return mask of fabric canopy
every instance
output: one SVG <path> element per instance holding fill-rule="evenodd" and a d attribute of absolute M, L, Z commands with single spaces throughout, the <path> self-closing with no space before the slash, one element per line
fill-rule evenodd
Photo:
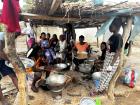
<path fill-rule="evenodd" d="M 110 19 L 103 24 L 97 32 L 95 36 L 98 37 L 105 34 L 109 28 L 109 27 L 115 18 L 116 17 L 111 17 Z"/>
<path fill-rule="evenodd" d="M 130 37 L 128 41 L 133 41 L 136 36 L 140 35 L 140 16 L 135 16 L 134 19 L 134 26 L 132 32 L 131 30 L 131 34 Z"/>

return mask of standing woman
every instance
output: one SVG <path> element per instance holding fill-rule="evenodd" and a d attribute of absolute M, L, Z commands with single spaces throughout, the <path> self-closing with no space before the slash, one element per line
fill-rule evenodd
<path fill-rule="evenodd" d="M 30 23 L 25 23 L 26 28 L 23 29 L 22 32 L 23 35 L 27 35 L 26 40 L 27 46 L 29 50 L 35 43 L 36 37 L 34 32 L 32 28 Z"/>
<path fill-rule="evenodd" d="M 108 52 L 107 50 L 106 55 L 103 67 L 100 81 L 99 86 L 97 86 L 96 91 L 97 92 L 102 92 L 106 90 L 107 88 L 108 90 L 109 83 L 116 71 L 118 67 L 120 59 L 120 56 L 119 58 L 121 51 L 121 49 L 123 45 L 123 41 L 122 36 L 118 33 L 119 29 L 119 28 L 116 27 L 118 26 L 112 25 L 109 28 L 110 32 L 114 33 L 113 34 L 109 39 L 108 41 L 109 47 Z"/>

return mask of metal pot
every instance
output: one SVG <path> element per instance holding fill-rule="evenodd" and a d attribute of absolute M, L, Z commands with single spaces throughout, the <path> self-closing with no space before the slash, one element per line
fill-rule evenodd
<path fill-rule="evenodd" d="M 79 67 L 79 71 L 83 73 L 90 73 L 92 68 L 93 67 L 89 64 L 80 64 Z"/>
<path fill-rule="evenodd" d="M 55 92 L 59 92 L 63 90 L 65 85 L 65 83 L 67 79 L 64 75 L 58 74 L 51 74 L 46 80 L 46 84 L 47 84 L 49 89 L 51 89 L 51 91 Z"/>
<path fill-rule="evenodd" d="M 66 69 L 67 68 L 67 64 L 63 63 L 58 63 L 60 64 L 56 64 L 55 67 L 60 70 Z"/>

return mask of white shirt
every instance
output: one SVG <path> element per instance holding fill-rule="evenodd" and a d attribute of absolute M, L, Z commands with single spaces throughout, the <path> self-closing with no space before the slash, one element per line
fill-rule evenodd
<path fill-rule="evenodd" d="M 0 40 L 4 41 L 4 32 L 0 32 Z"/>
<path fill-rule="evenodd" d="M 31 27 L 28 26 L 22 30 L 23 35 L 24 34 L 27 34 L 27 40 L 29 40 L 29 38 L 35 38 L 35 35 Z M 29 35 L 29 36 L 28 37 L 28 35 Z"/>
<path fill-rule="evenodd" d="M 60 48 L 60 52 L 63 52 L 65 50 L 66 46 L 66 40 L 62 41 L 64 42 L 60 41 L 59 42 Z"/>

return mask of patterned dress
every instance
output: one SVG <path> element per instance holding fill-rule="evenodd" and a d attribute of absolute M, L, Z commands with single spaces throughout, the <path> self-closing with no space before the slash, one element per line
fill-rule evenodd
<path fill-rule="evenodd" d="M 101 77 L 99 86 L 96 88 L 97 93 L 98 91 L 101 92 L 108 88 L 109 84 L 109 83 L 111 79 L 115 73 L 119 64 L 119 56 L 113 66 L 111 71 L 108 71 L 107 68 L 111 63 L 115 54 L 116 53 L 112 52 L 111 53 L 107 51 L 106 54 L 106 56 L 103 67 Z"/>

